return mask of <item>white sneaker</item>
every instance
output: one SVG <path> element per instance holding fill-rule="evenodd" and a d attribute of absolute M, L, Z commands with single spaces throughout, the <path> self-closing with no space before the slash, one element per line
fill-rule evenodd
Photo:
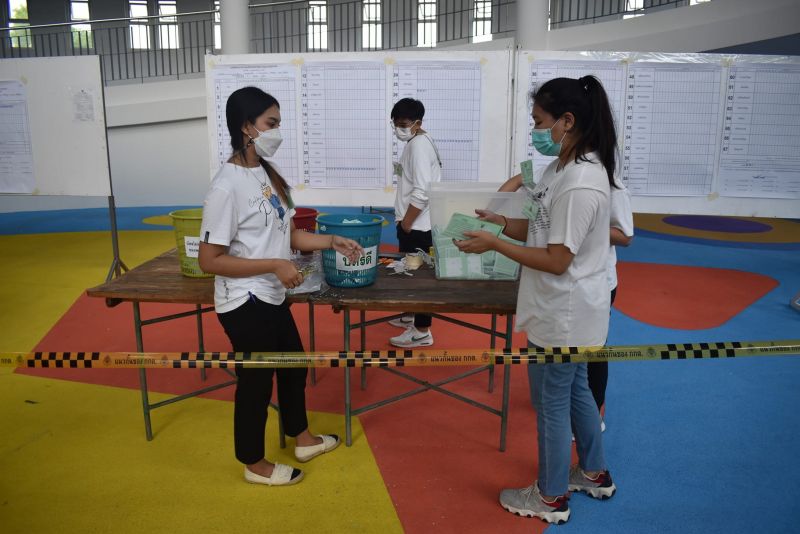
<path fill-rule="evenodd" d="M 601 419 L 601 432 L 605 432 L 606 428 L 606 425 L 603 419 Z"/>
<path fill-rule="evenodd" d="M 399 318 L 388 321 L 390 325 L 401 328 L 408 328 L 414 324 L 414 314 L 405 314 Z"/>
<path fill-rule="evenodd" d="M 423 333 L 417 330 L 414 326 L 410 326 L 403 334 L 390 338 L 390 342 L 393 346 L 407 348 L 412 348 L 416 347 L 429 346 L 433 344 L 433 339 L 431 331 Z"/>

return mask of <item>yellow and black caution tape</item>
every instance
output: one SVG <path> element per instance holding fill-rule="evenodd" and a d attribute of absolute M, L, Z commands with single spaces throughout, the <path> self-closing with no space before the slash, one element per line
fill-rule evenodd
<path fill-rule="evenodd" d="M 228 352 L 139 353 L 133 352 L 62 352 L 0 353 L 0 366 L 31 368 L 163 368 L 318 367 L 323 368 L 368 367 L 440 366 L 517 365 L 533 364 L 657 360 L 708 359 L 722 359 L 738 357 L 800 355 L 800 340 L 761 342 L 726 342 L 604 347 L 566 347 L 477 350 L 409 350 L 291 353 L 261 352 L 244 353 Z"/>

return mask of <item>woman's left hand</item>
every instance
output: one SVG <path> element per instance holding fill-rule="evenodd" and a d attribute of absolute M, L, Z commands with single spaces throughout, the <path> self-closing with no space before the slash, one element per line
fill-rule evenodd
<path fill-rule="evenodd" d="M 454 240 L 454 243 L 459 250 L 463 252 L 479 254 L 491 250 L 495 250 L 498 238 L 489 232 L 483 231 L 476 231 L 474 232 L 465 232 L 464 235 L 469 239 L 461 240 Z"/>
<path fill-rule="evenodd" d="M 347 257 L 349 261 L 353 262 L 362 256 L 364 252 L 362 246 L 353 240 L 336 235 L 334 235 L 332 241 L 332 248 L 341 254 Z"/>

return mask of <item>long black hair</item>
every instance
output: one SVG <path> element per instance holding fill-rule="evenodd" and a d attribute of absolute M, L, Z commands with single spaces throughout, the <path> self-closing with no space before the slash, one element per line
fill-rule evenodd
<path fill-rule="evenodd" d="M 574 148 L 576 152 L 575 160 L 589 161 L 585 154 L 594 151 L 598 153 L 600 161 L 606 170 L 611 187 L 616 187 L 614 179 L 617 157 L 617 135 L 613 117 L 607 95 L 600 81 L 591 74 L 578 79 L 564 78 L 556 78 L 548 81 L 536 90 L 532 97 L 536 104 L 553 117 L 558 118 L 569 111 L 575 118 L 575 123 L 579 136 Z"/>
<path fill-rule="evenodd" d="M 255 124 L 256 119 L 268 109 L 274 106 L 281 107 L 274 97 L 258 88 L 254 87 L 244 87 L 233 92 L 229 97 L 226 104 L 226 119 L 233 151 L 233 156 L 240 156 L 244 161 L 246 148 L 253 142 L 244 143 L 242 133 L 242 127 L 247 123 Z M 290 187 L 287 181 L 265 160 L 259 156 L 259 161 L 269 177 L 279 196 L 287 206 L 292 207 L 292 202 L 289 195 Z"/>

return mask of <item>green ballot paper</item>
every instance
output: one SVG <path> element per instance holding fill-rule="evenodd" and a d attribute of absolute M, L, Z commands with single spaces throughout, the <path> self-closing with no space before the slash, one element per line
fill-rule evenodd
<path fill-rule="evenodd" d="M 525 187 L 532 188 L 535 184 L 534 179 L 533 160 L 527 160 L 520 163 L 521 167 L 522 183 Z"/>
<path fill-rule="evenodd" d="M 464 232 L 481 231 L 487 231 L 497 237 L 502 231 L 503 227 L 488 221 L 482 221 L 477 218 L 459 213 L 454 213 L 451 218 L 446 227 L 439 235 L 452 239 L 461 240 L 467 239 Z"/>

